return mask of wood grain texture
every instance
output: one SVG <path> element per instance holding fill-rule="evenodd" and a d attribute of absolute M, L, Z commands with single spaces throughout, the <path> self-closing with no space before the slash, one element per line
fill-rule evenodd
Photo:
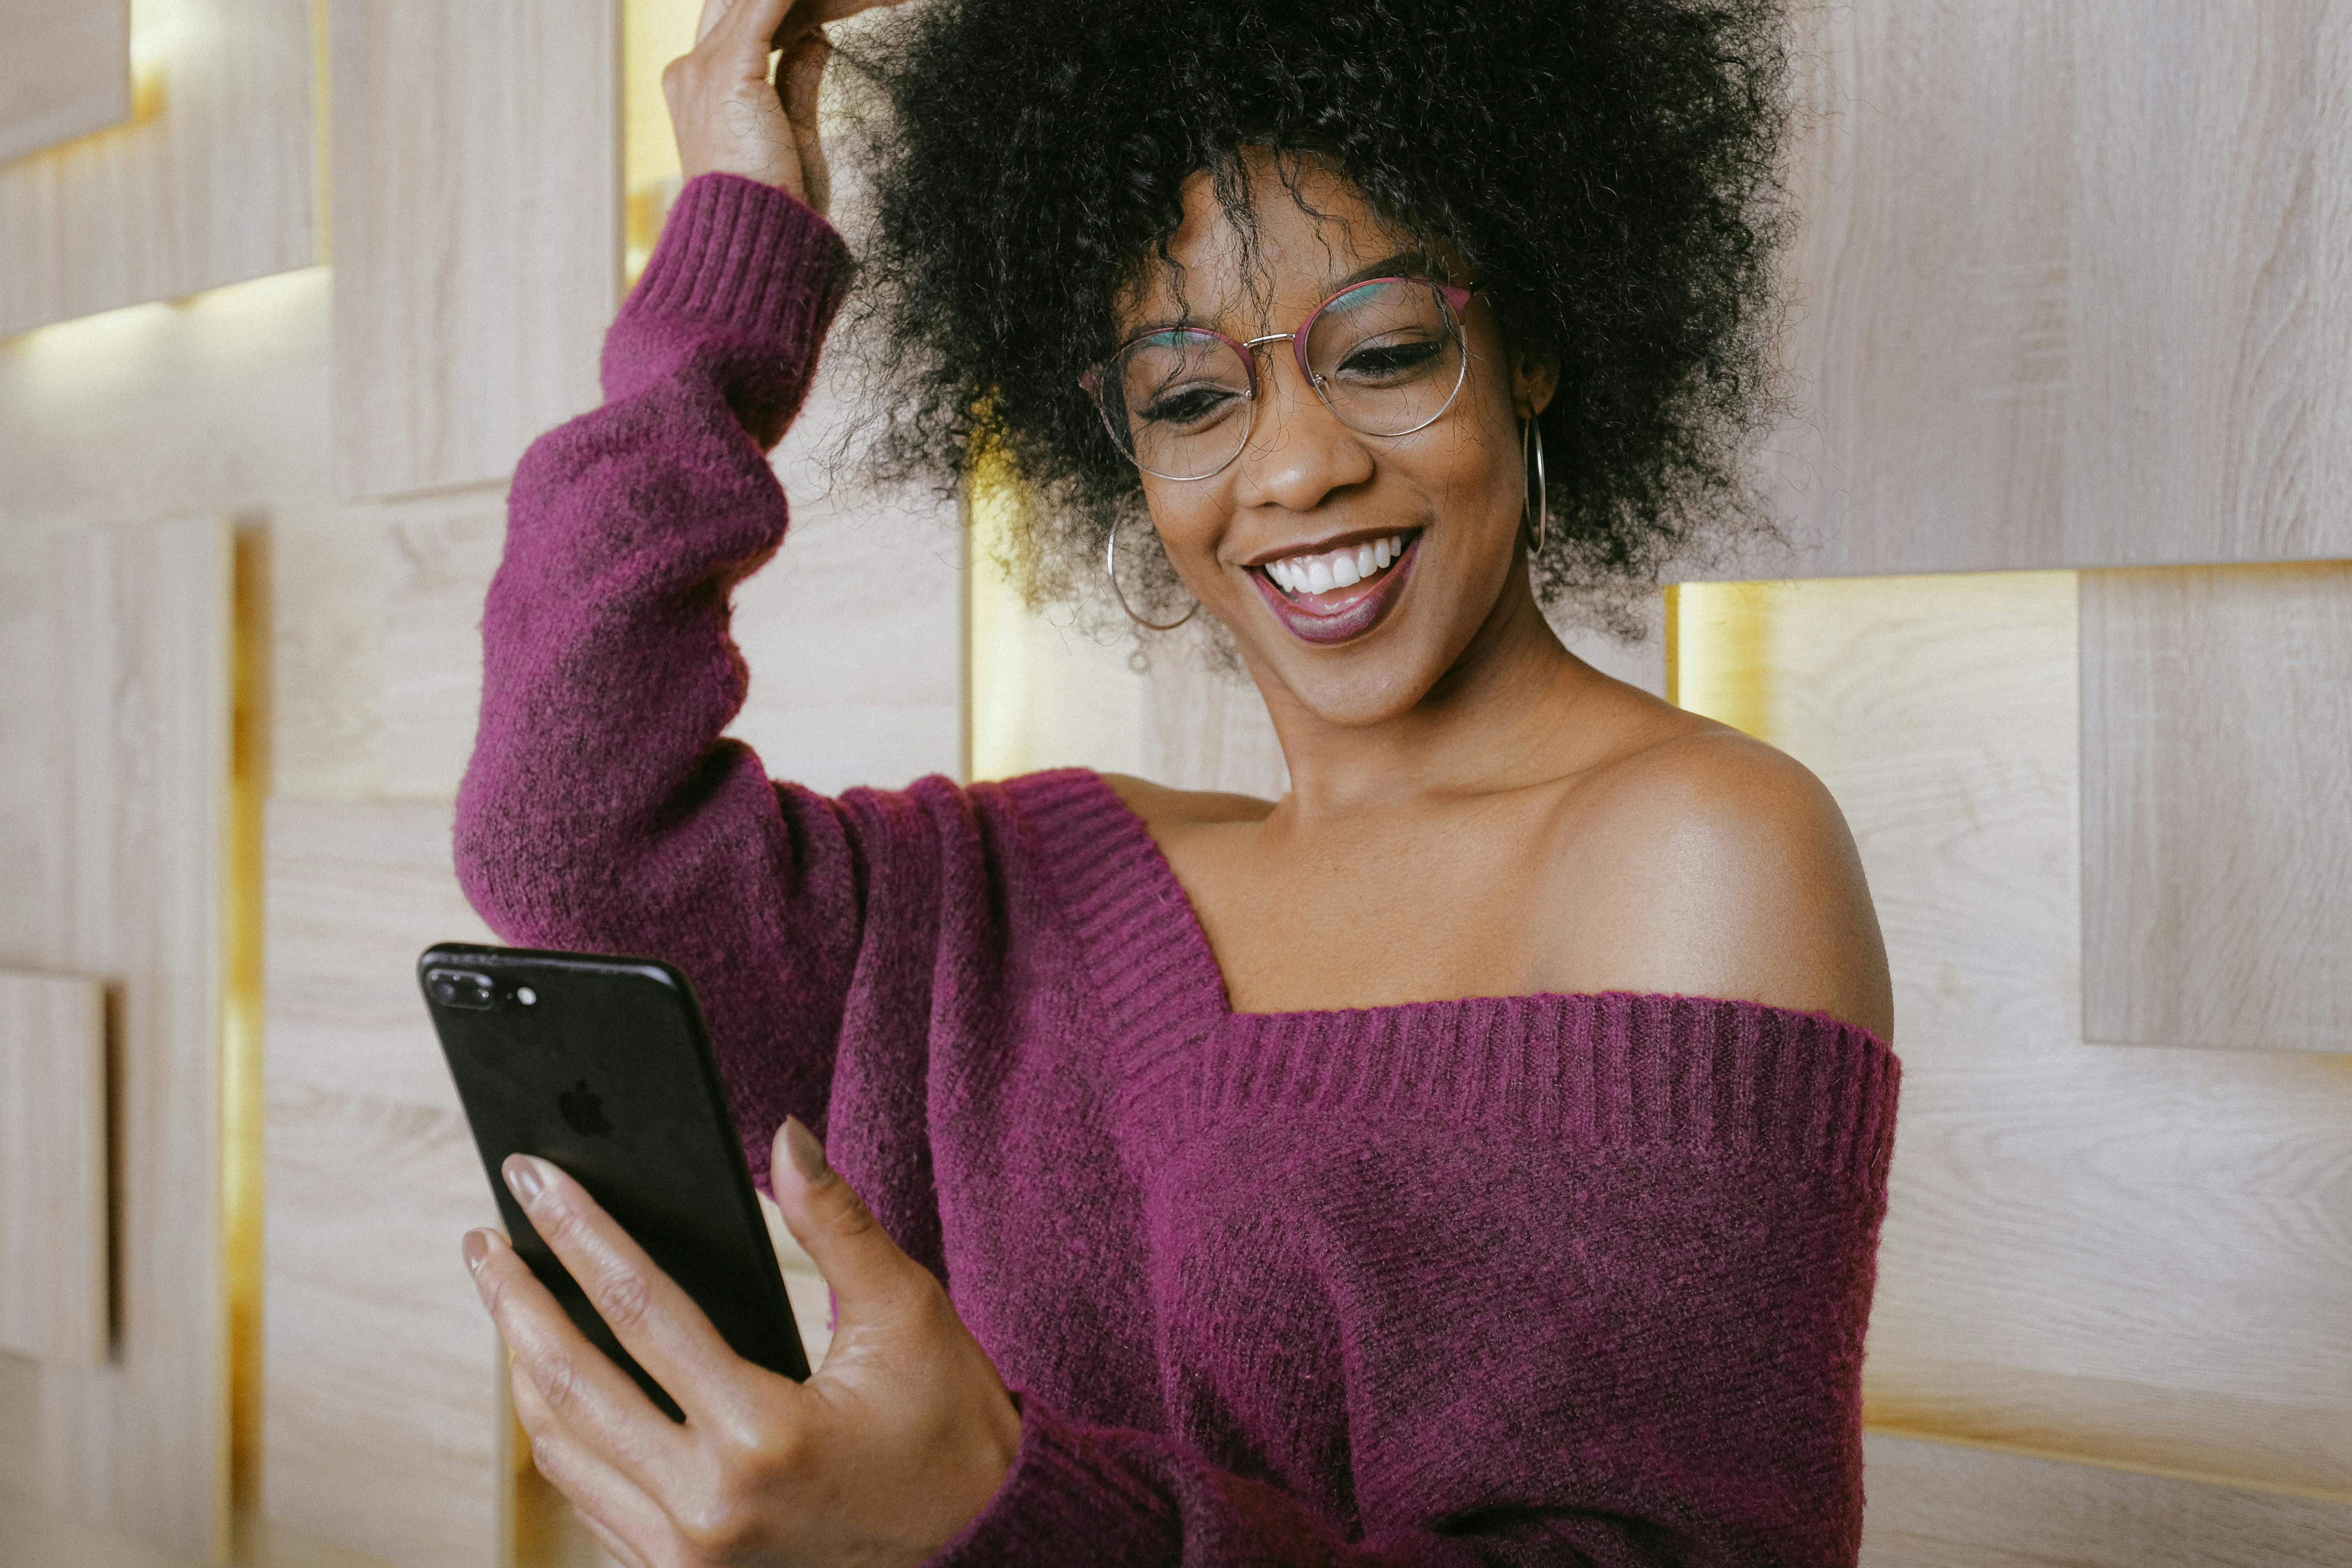
<path fill-rule="evenodd" d="M 2352 564 L 2088 573 L 2082 592 L 2084 1014 L 2089 1038 L 2116 1044 L 2352 1051 Z"/>
<path fill-rule="evenodd" d="M 454 798 L 472 750 L 479 709 L 483 667 L 480 629 L 484 600 L 502 552 L 505 527 L 501 498 L 488 495 L 467 510 L 436 509 L 443 515 L 402 515 L 406 509 L 381 509 L 384 516 L 368 519 L 378 541 L 383 601 L 378 606 L 383 786 L 392 795 L 427 799 Z"/>
<path fill-rule="evenodd" d="M 2112 1469 L 1873 1432 L 1865 1435 L 1866 1510 L 1861 1562 L 1864 1568 L 2342 1568 L 2352 1560 L 2352 1504 Z"/>
<path fill-rule="evenodd" d="M 2059 564 L 2063 550 L 2070 165 L 2075 84 L 2067 0 L 1857 0 L 1853 5 L 1809 3 L 1796 9 L 1799 126 L 1789 175 L 1799 225 L 1785 267 L 1791 300 L 1782 347 L 1800 415 L 1774 436 L 1765 463 L 1777 510 L 1788 520 L 1794 556 L 1727 575 L 1825 574 Z"/>
<path fill-rule="evenodd" d="M 2338 368 L 2352 344 L 2352 23 L 2332 0 L 2221 7 L 2187 0 L 1861 0 L 1798 9 L 1800 126 L 1790 173 L 1798 226 L 1786 272 L 1791 301 L 1782 344 L 1799 414 L 1773 437 L 1762 468 L 1791 548 L 1754 552 L 1716 575 L 1764 576 L 2249 562 L 2352 556 L 2352 514 L 2332 501 L 2352 476 L 2352 399 Z"/>
<path fill-rule="evenodd" d="M 488 7 L 450 0 L 347 0 L 331 10 L 333 112 L 336 472 L 345 495 L 393 494 L 503 479 L 536 435 L 596 403 L 598 345 L 618 303 L 621 237 L 616 8 L 546 0 Z"/>
<path fill-rule="evenodd" d="M 0 1568 L 194 1568 L 193 1559 L 164 1552 L 121 1533 L 96 1531 L 63 1518 L 35 1495 L 0 1486 Z M 388 1568 L 379 1559 L 346 1552 L 245 1513 L 234 1521 L 228 1568 Z"/>
<path fill-rule="evenodd" d="M 269 795 L 302 799 L 360 799 L 384 794 L 386 763 L 382 710 L 383 594 L 381 532 L 327 507 L 273 517 L 268 531 Z"/>
<path fill-rule="evenodd" d="M 273 802 L 268 826 L 267 1275 L 264 1321 L 268 1410 L 262 1472 L 264 1510 L 270 1520 L 402 1568 L 496 1568 L 505 1546 L 503 1357 L 457 1255 L 466 1228 L 498 1222 L 494 1203 L 412 976 L 415 954 L 435 940 L 490 940 L 455 886 L 447 805 Z"/>
<path fill-rule="evenodd" d="M 860 484 L 853 467 L 836 459 L 859 416 L 854 368 L 836 356 L 822 363 L 808 401 L 772 460 L 791 505 L 791 531 L 780 553 L 737 591 L 732 627 L 751 674 L 746 704 L 731 731 L 760 752 L 771 773 L 831 794 L 858 784 L 897 788 L 931 773 L 960 775 L 962 764 L 964 629 L 962 606 L 964 547 L 960 509 L 954 501 L 928 495 L 885 495 Z"/>
<path fill-rule="evenodd" d="M 9 36 L 10 48 L 0 56 L 0 164 L 119 122 L 131 114 L 129 0 L 11 0 L 0 18 Z"/>
<path fill-rule="evenodd" d="M 2321 26 L 2333 0 L 2268 0 L 2252 6 L 2215 6 L 2198 0 L 2074 0 L 2074 194 L 2068 294 L 2067 563 L 2087 566 L 2296 559 L 2352 553 L 2352 521 L 2333 497 L 2314 490 L 2313 402 L 2343 365 L 2314 353 L 2317 312 L 2328 303 L 2314 287 L 2321 189 L 2352 177 L 2352 139 L 2320 143 Z"/>
<path fill-rule="evenodd" d="M 328 495 L 329 269 L 314 268 L 211 291 L 194 300 L 115 311 L 0 342 L 0 528 L 136 522 L 187 514 L 243 515 Z"/>
<path fill-rule="evenodd" d="M 0 1348 L 60 1367 L 92 1368 L 106 1360 L 110 1334 L 105 999 L 102 986 L 86 978 L 0 971 Z"/>
<path fill-rule="evenodd" d="M 152 109 L 129 124 L 0 166 L 0 335 L 133 304 L 179 298 L 229 283 L 309 266 L 318 259 L 314 229 L 310 0 L 178 0 L 154 18 Z M 11 26 L 11 56 L 24 42 Z"/>
<path fill-rule="evenodd" d="M 2128 1464 L 2352 1495 L 2352 1344 L 2344 1332 L 2342 1280 L 2352 1277 L 2352 1166 L 2344 1160 L 2342 1128 L 2352 1123 L 2352 1075 L 2340 1058 L 2275 1052 L 2120 1051 L 2087 1043 L 2083 1030 L 2077 781 L 2076 594 L 2072 574 L 2044 574 L 1773 584 L 1749 648 L 1770 673 L 1763 730 L 1828 783 L 1853 826 L 1888 942 L 1906 1081 L 1864 1384 L 1873 1422 Z M 1685 671 L 1707 651 L 1686 639 L 1680 655 Z"/>
<path fill-rule="evenodd" d="M 0 963 L 96 978 L 114 999 L 110 1067 L 116 1337 L 113 1360 L 96 1370 L 44 1369 L 38 1426 L 0 1430 L 0 1442 L 37 1444 L 52 1503 L 71 1519 L 201 1559 L 215 1552 L 226 1526 L 226 1304 L 221 1277 L 219 1081 L 222 1044 L 222 833 L 229 763 L 231 542 L 224 523 L 205 521 L 27 536 L 0 571 L 0 638 L 10 676 L 0 707 L 0 877 L 16 894 L 0 901 Z"/>

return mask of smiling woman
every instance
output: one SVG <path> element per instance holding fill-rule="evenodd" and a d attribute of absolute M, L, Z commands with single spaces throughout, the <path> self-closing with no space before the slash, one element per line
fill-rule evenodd
<path fill-rule="evenodd" d="M 694 979 L 751 1163 L 835 1289 L 840 1318 L 824 1366 L 803 1387 L 737 1360 L 627 1236 L 551 1167 L 509 1170 L 519 1200 L 688 1417 L 675 1426 L 593 1352 L 504 1244 L 478 1232 L 467 1252 L 509 1345 L 535 1458 L 625 1562 L 1833 1563 L 1853 1561 L 1861 1525 L 1859 1375 L 1897 1080 L 1884 952 L 1852 841 L 1821 784 L 1769 747 L 1600 675 L 1560 646 L 1539 605 L 1569 583 L 1636 573 L 1745 514 L 1733 459 L 1753 421 L 1780 47 L 1769 5 L 1716 0 L 1612 0 L 1538 7 L 1409 4 L 931 4 L 868 36 L 877 229 L 845 348 L 898 396 L 877 451 L 902 476 L 1003 463 L 1030 492 L 1029 585 L 1053 592 L 1100 560 L 1109 599 L 1160 626 L 1207 612 L 1268 703 L 1294 784 L 1279 800 L 1192 794 L 1080 771 L 826 797 L 773 778 L 726 730 L 744 694 L 726 594 L 783 542 L 787 512 L 764 454 L 794 416 L 848 275 L 813 110 L 829 20 L 861 5 L 710 0 L 700 43 L 665 77 L 688 183 L 605 350 L 605 407 L 541 439 L 515 477 L 506 560 L 486 605 L 483 728 L 459 805 L 459 869 L 478 909 L 510 941 L 659 955 Z"/>

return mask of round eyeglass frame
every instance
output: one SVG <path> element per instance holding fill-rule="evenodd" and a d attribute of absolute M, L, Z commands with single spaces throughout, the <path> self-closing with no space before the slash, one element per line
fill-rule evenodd
<path fill-rule="evenodd" d="M 1126 341 L 1103 363 L 1089 368 L 1079 379 L 1118 450 L 1141 471 L 1175 482 L 1193 482 L 1215 477 L 1232 465 L 1247 447 L 1260 397 L 1256 350 L 1278 342 L 1289 341 L 1298 372 L 1327 409 L 1351 431 L 1384 438 L 1398 438 L 1427 428 L 1448 412 L 1466 382 L 1468 361 L 1465 318 L 1469 301 L 1485 284 L 1453 285 L 1421 277 L 1398 276 L 1361 279 L 1340 287 L 1316 305 L 1292 331 L 1267 334 L 1243 342 L 1210 328 L 1193 325 L 1152 328 Z M 1307 359 L 1307 342 L 1320 314 L 1336 301 L 1358 290 L 1382 283 L 1402 283 L 1429 288 L 1438 295 L 1465 349 L 1455 380 L 1444 403 L 1425 420 L 1407 429 L 1391 432 L 1367 430 L 1349 420 L 1332 402 L 1321 377 L 1311 369 Z M 1102 376 L 1130 347 L 1170 331 L 1182 331 L 1213 338 L 1233 349 L 1244 363 L 1249 381 L 1244 425 L 1233 453 L 1206 473 L 1177 476 L 1149 468 L 1130 447 L 1131 432 L 1123 438 L 1101 394 Z"/>

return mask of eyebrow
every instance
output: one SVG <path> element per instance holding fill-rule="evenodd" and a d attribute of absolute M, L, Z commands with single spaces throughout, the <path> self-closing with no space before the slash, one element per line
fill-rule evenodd
<path fill-rule="evenodd" d="M 1377 279 L 1391 277 L 1414 277 L 1445 280 L 1445 270 L 1433 257 L 1423 251 L 1397 252 L 1360 268 L 1327 288 L 1322 297 L 1325 300 L 1359 284 Z M 1180 317 L 1140 323 L 1128 334 L 1129 339 L 1155 332 L 1203 325 L 1207 320 L 1188 310 Z"/>

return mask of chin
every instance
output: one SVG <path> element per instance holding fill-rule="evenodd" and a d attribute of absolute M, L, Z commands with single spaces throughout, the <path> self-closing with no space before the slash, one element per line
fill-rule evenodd
<path fill-rule="evenodd" d="M 1248 619 L 1247 634 L 1238 637 L 1250 672 L 1263 691 L 1286 693 L 1300 709 L 1322 722 L 1346 728 L 1366 727 L 1400 718 L 1425 700 L 1461 660 L 1501 605 L 1511 580 L 1507 566 L 1483 595 L 1442 582 L 1439 573 L 1423 574 L 1377 624 L 1345 640 L 1325 642 L 1298 635 L 1297 614 L 1269 613 L 1269 606 L 1245 604 L 1234 607 Z M 1261 599 L 1273 596 L 1274 585 L 1261 581 L 1254 584 Z M 1473 601 L 1485 606 L 1476 614 L 1466 613 Z"/>

